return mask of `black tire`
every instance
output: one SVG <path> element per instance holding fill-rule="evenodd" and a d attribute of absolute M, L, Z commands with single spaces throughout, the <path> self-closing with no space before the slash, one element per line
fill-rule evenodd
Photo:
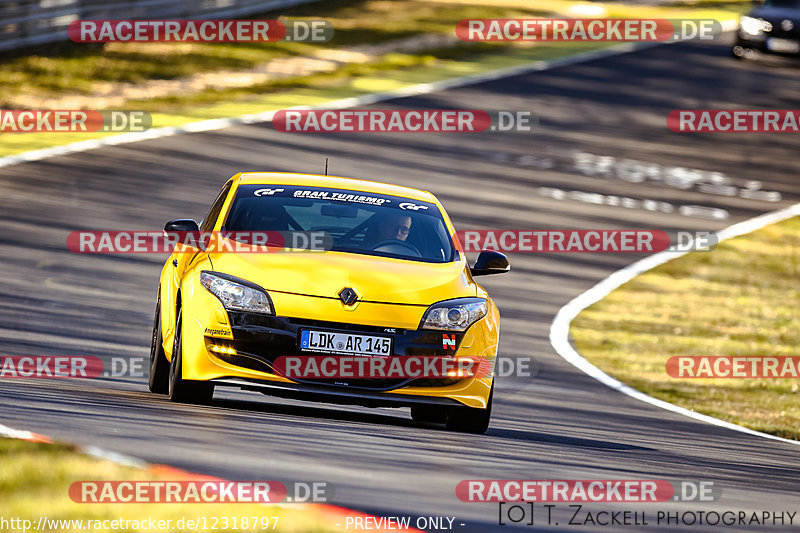
<path fill-rule="evenodd" d="M 447 415 L 446 428 L 449 430 L 477 434 L 484 434 L 488 429 L 491 416 L 493 397 L 494 383 L 492 385 L 486 409 L 462 407 L 451 408 Z"/>
<path fill-rule="evenodd" d="M 206 382 L 186 380 L 182 378 L 182 311 L 180 308 L 177 315 L 176 326 L 172 357 L 169 369 L 169 385 L 168 389 L 169 399 L 174 402 L 182 403 L 201 404 L 207 404 L 212 400 L 214 389 L 214 384 Z"/>
<path fill-rule="evenodd" d="M 415 422 L 434 423 L 445 423 L 447 419 L 447 410 L 442 407 L 422 405 L 416 405 L 411 407 L 411 417 Z"/>
<path fill-rule="evenodd" d="M 160 316 L 160 296 L 157 301 L 151 342 L 149 384 L 148 384 L 150 392 L 165 394 L 169 392 L 169 363 L 166 358 L 163 348 L 163 341 Z"/>

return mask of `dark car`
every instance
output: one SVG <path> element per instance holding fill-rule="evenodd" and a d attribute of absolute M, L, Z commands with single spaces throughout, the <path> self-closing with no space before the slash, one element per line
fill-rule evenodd
<path fill-rule="evenodd" d="M 757 51 L 764 53 L 792 56 L 800 56 L 800 0 L 766 0 L 757 4 L 747 15 L 741 17 L 736 42 L 732 50 L 733 56 L 738 58 L 755 57 Z"/>

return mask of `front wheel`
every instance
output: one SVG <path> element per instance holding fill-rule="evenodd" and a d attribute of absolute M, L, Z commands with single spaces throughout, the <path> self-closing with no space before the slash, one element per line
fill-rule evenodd
<path fill-rule="evenodd" d="M 149 390 L 154 393 L 167 394 L 169 389 L 169 380 L 170 364 L 166 358 L 163 347 L 163 341 L 160 314 L 160 296 L 157 301 L 151 342 L 150 359 Z"/>
<path fill-rule="evenodd" d="M 488 429 L 491 416 L 493 397 L 494 384 L 492 384 L 489 397 L 487 401 L 487 405 L 485 409 L 465 407 L 457 407 L 450 409 L 447 417 L 446 426 L 447 430 L 478 434 L 484 434 Z"/>
<path fill-rule="evenodd" d="M 213 396 L 214 389 L 214 385 L 208 382 L 187 380 L 182 378 L 182 310 L 180 308 L 177 316 L 172 358 L 170 363 L 169 372 L 169 399 L 174 402 L 198 404 L 206 404 L 210 402 Z"/>

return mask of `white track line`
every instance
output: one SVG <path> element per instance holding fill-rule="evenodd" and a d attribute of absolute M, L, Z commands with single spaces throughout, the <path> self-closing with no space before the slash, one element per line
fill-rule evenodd
<path fill-rule="evenodd" d="M 624 43 L 604 49 L 589 51 L 564 58 L 547 61 L 534 61 L 527 65 L 503 68 L 483 73 L 452 78 L 435 82 L 424 83 L 393 90 L 325 102 L 311 106 L 294 106 L 286 109 L 298 110 L 321 109 L 341 109 L 370 104 L 398 98 L 422 95 L 459 87 L 570 65 L 623 54 L 648 48 L 680 41 L 671 42 L 642 42 Z M 241 124 L 271 122 L 277 110 L 263 112 L 227 118 L 212 119 L 188 123 L 181 126 L 157 128 L 142 132 L 132 132 L 21 153 L 0 158 L 0 168 L 26 162 L 37 161 L 62 155 L 82 152 L 106 146 L 110 146 L 174 136 L 182 134 L 217 130 Z M 721 21 L 723 32 L 735 29 L 738 23 L 737 19 Z"/>
<path fill-rule="evenodd" d="M 397 98 L 416 96 L 532 72 L 546 70 L 561 66 L 579 63 L 626 53 L 654 45 L 653 43 L 624 43 L 622 45 L 575 55 L 566 58 L 549 61 L 537 61 L 526 65 L 500 69 L 480 74 L 470 75 L 433 82 L 420 84 L 393 90 L 325 102 L 311 106 L 294 106 L 286 109 L 298 110 L 321 109 L 342 109 L 371 104 Z M 263 112 L 227 118 L 213 119 L 188 123 L 181 126 L 158 128 L 142 132 L 125 133 L 53 147 L 30 151 L 0 158 L 0 168 L 26 162 L 37 161 L 62 155 L 82 152 L 106 146 L 110 146 L 174 136 L 182 134 L 217 130 L 237 125 L 244 124 L 271 122 L 277 110 Z"/>
<path fill-rule="evenodd" d="M 311 106 L 297 106 L 285 108 L 295 110 L 324 109 L 341 109 L 370 104 L 398 98 L 422 95 L 508 77 L 606 58 L 669 43 L 661 42 L 639 42 L 635 43 L 625 43 L 607 48 L 578 54 L 564 58 L 547 61 L 535 61 L 525 65 L 505 68 L 478 74 L 464 76 L 433 82 L 414 85 L 393 90 L 325 102 Z M 0 168 L 26 162 L 37 161 L 63 155 L 82 152 L 106 146 L 110 146 L 174 136 L 182 134 L 217 130 L 241 124 L 271 122 L 277 110 L 263 112 L 227 118 L 213 119 L 188 123 L 181 126 L 157 128 L 142 132 L 132 132 L 21 153 L 0 158 Z"/>
<path fill-rule="evenodd" d="M 96 446 L 74 446 L 75 451 L 82 454 L 113 462 L 120 465 L 138 468 L 145 468 L 149 464 L 140 459 L 104 449 Z M 54 441 L 50 437 L 34 433 L 24 430 L 19 430 L 0 424 L 0 438 L 4 438 L 36 442 L 51 443 Z"/>
<path fill-rule="evenodd" d="M 21 440 L 31 441 L 35 441 L 42 436 L 40 436 L 29 431 L 19 430 L 0 424 L 0 438 L 5 438 Z"/>
<path fill-rule="evenodd" d="M 551 326 L 550 335 L 551 344 L 559 355 L 573 365 L 598 381 L 626 395 L 663 409 L 714 425 L 749 434 L 793 444 L 800 445 L 800 441 L 790 440 L 750 429 L 689 410 L 649 396 L 624 384 L 600 370 L 579 354 L 569 343 L 569 331 L 571 322 L 579 313 L 605 297 L 625 283 L 637 276 L 688 252 L 664 252 L 658 253 L 636 262 L 612 274 L 587 291 L 575 298 L 559 310 Z M 785 209 L 765 214 L 733 225 L 716 233 L 719 242 L 755 231 L 769 225 L 800 215 L 800 204 L 796 204 Z"/>

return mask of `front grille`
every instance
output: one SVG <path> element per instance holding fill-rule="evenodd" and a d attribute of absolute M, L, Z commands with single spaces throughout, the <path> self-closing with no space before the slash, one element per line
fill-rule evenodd
<path fill-rule="evenodd" d="M 313 329 L 386 336 L 393 338 L 394 352 L 392 357 L 415 356 L 446 356 L 454 354 L 454 350 L 444 350 L 442 343 L 442 332 L 395 329 L 393 333 L 387 333 L 384 327 L 368 326 L 313 320 L 268 316 L 237 312 L 229 312 L 234 340 L 207 338 L 207 345 L 220 344 L 235 350 L 235 354 L 212 352 L 218 358 L 234 366 L 265 372 L 276 373 L 273 366 L 276 359 L 282 356 L 336 356 L 336 354 L 313 353 L 301 351 L 299 345 L 300 330 Z M 439 387 L 458 383 L 462 378 L 373 379 L 349 378 L 320 378 L 302 379 L 290 378 L 299 383 L 320 384 L 358 389 L 379 390 L 390 390 L 405 386 Z M 464 334 L 456 334 L 456 348 L 461 342 Z"/>

